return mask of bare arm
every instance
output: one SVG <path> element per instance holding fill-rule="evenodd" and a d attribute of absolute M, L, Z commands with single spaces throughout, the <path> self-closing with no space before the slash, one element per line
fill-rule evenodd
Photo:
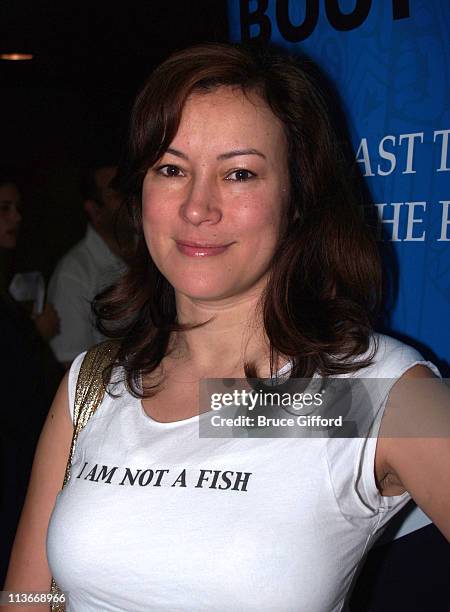
<path fill-rule="evenodd" d="M 51 575 L 46 558 L 46 536 L 49 519 L 58 493 L 61 489 L 70 448 L 73 428 L 69 413 L 67 384 L 68 374 L 65 374 L 48 415 L 39 439 L 33 464 L 29 486 L 15 538 L 4 588 L 4 590 L 21 592 L 28 591 L 50 591 Z M 19 612 L 23 607 L 16 606 L 1 607 L 4 611 Z M 24 612 L 31 612 L 36 608 L 29 605 L 23 608 Z M 43 610 L 43 606 L 37 606 L 36 610 Z"/>
<path fill-rule="evenodd" d="M 450 542 L 450 393 L 444 386 L 436 382 L 436 378 L 427 367 L 418 365 L 405 373 L 399 380 L 406 384 L 393 388 L 382 424 L 376 455 L 376 475 L 382 495 L 396 495 L 407 490 L 421 509 L 425 512 Z M 430 379 L 421 385 L 419 379 L 425 379 Z"/>

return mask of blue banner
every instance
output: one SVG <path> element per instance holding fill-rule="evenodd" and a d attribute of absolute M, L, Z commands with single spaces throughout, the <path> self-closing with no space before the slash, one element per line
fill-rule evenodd
<path fill-rule="evenodd" d="M 235 0 L 229 0 L 230 32 L 233 41 L 256 39 L 264 43 L 276 43 L 295 53 L 300 50 L 316 61 L 338 90 L 347 119 L 357 162 L 366 180 L 378 212 L 381 247 L 391 263 L 390 270 L 395 279 L 396 291 L 389 309 L 388 332 L 415 346 L 439 366 L 443 375 L 449 375 L 450 349 L 450 192 L 449 171 L 450 102 L 448 97 L 450 50 L 450 3 L 446 0 Z"/>

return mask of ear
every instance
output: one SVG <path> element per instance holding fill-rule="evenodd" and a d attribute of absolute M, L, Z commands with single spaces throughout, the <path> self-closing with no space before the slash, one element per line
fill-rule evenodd
<path fill-rule="evenodd" d="M 84 201 L 84 209 L 89 220 L 94 226 L 99 218 L 101 213 L 99 205 L 93 200 L 89 199 Z"/>

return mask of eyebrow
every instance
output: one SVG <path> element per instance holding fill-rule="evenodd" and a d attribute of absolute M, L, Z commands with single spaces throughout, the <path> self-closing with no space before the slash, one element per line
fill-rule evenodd
<path fill-rule="evenodd" d="M 169 147 L 166 151 L 166 153 L 168 153 L 178 157 L 187 161 L 188 160 L 188 156 L 180 151 L 176 149 Z"/>
<path fill-rule="evenodd" d="M 256 155 L 266 159 L 266 156 L 261 152 L 256 149 L 251 148 L 247 149 L 242 149 L 234 150 L 221 154 L 217 158 L 218 161 L 225 160 L 238 156 L 249 155 Z M 189 159 L 187 155 L 176 149 L 169 147 L 166 152 L 178 157 L 187 161 Z"/>
<path fill-rule="evenodd" d="M 222 154 L 217 157 L 218 160 L 226 160 L 236 156 L 251 155 L 256 155 L 266 159 L 266 156 L 261 152 L 256 149 L 251 148 L 248 149 L 233 150 Z"/>

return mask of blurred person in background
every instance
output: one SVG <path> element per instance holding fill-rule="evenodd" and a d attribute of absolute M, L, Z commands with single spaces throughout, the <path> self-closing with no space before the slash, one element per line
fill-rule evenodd
<path fill-rule="evenodd" d="M 88 218 L 87 230 L 84 238 L 66 253 L 57 265 L 49 283 L 49 299 L 56 309 L 60 318 L 60 333 L 51 341 L 51 346 L 57 359 L 65 368 L 69 367 L 76 355 L 100 341 L 102 337 L 95 328 L 91 314 L 91 302 L 98 292 L 114 282 L 124 269 L 122 254 L 123 245 L 126 240 L 123 226 L 118 228 L 116 221 L 120 203 L 119 196 L 110 185 L 116 173 L 116 167 L 112 165 L 96 165 L 85 170 L 82 177 L 81 189 L 84 202 L 84 210 Z"/>
<path fill-rule="evenodd" d="M 8 289 L 13 271 L 12 258 L 19 234 L 22 217 L 22 199 L 16 178 L 2 173 L 0 177 L 0 260 L 1 264 L 0 287 L 0 332 L 2 355 L 0 373 L 2 396 L 0 412 L 0 520 L 1 527 L 0 566 L 0 580 L 4 579 L 11 547 L 25 494 L 37 439 L 61 375 L 47 343 L 58 331 L 59 324 L 57 315 L 51 305 L 46 303 L 41 314 L 31 313 L 11 295 Z"/>
<path fill-rule="evenodd" d="M 6 179 L 7 182 L 3 182 L 0 186 L 0 213 L 1 217 L 0 234 L 0 245 L 2 249 L 13 249 L 16 245 L 19 227 L 22 218 L 21 207 L 21 198 L 17 187 L 14 183 L 10 182 Z"/>
<path fill-rule="evenodd" d="M 15 179 L 5 175 L 0 177 L 0 250 L 1 254 L 0 289 L 3 299 L 12 300 L 8 287 L 12 277 L 11 264 L 11 255 L 16 246 L 22 218 L 22 198 Z M 48 301 L 41 313 L 31 312 L 32 319 L 39 334 L 46 341 L 50 340 L 59 332 L 59 320 L 55 310 Z"/>

